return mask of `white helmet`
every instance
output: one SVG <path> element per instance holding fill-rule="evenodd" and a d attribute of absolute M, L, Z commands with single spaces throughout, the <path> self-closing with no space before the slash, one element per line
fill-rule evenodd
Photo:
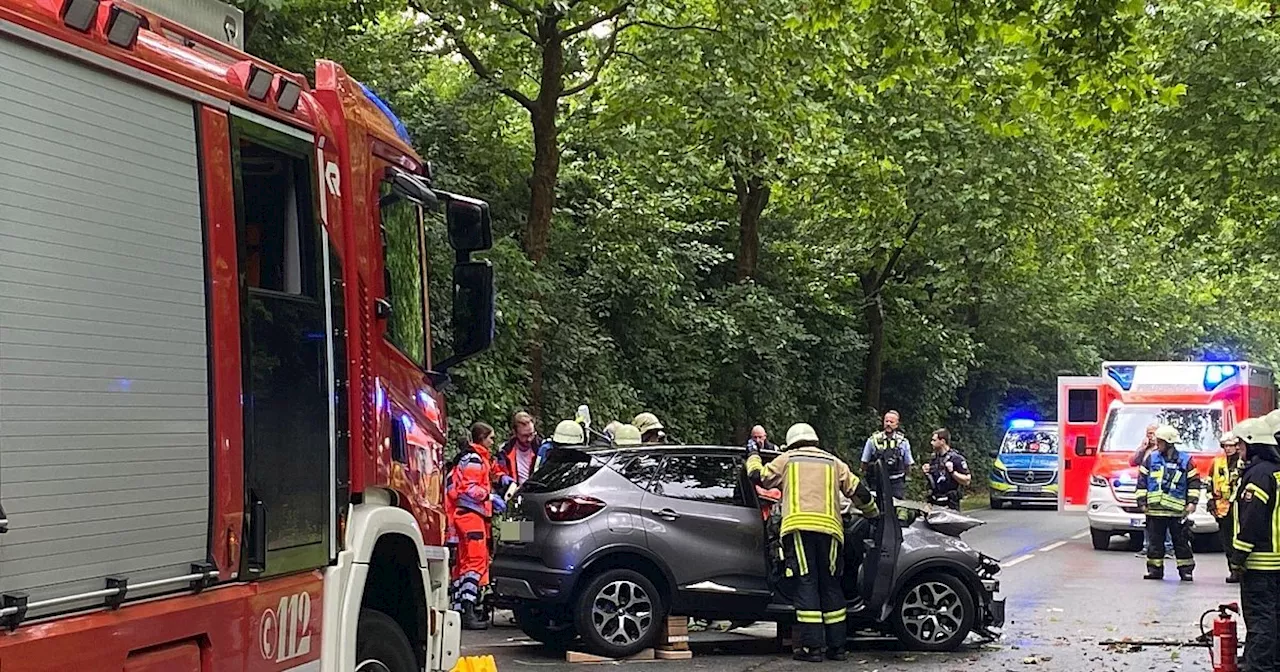
<path fill-rule="evenodd" d="M 786 437 L 787 448 L 790 449 L 796 447 L 800 444 L 811 445 L 816 445 L 820 442 L 818 436 L 812 426 L 806 423 L 796 423 L 788 431 Z"/>
<path fill-rule="evenodd" d="M 1274 430 L 1262 419 L 1256 418 L 1250 418 L 1237 423 L 1231 432 L 1242 441 L 1247 444 L 1277 446 Z"/>
<path fill-rule="evenodd" d="M 637 415 L 631 424 L 635 425 L 639 429 L 642 434 L 655 430 L 663 430 L 665 428 L 654 413 L 644 412 Z"/>
<path fill-rule="evenodd" d="M 636 426 L 629 424 L 623 424 L 618 426 L 613 437 L 614 443 L 619 446 L 637 446 L 642 444 L 642 436 L 640 431 Z"/>
<path fill-rule="evenodd" d="M 585 434 L 581 425 L 574 421 L 570 420 L 563 420 L 556 427 L 552 437 L 552 442 L 561 445 L 581 445 L 585 444 Z"/>
<path fill-rule="evenodd" d="M 1180 437 L 1176 429 L 1170 425 L 1160 425 L 1155 432 L 1155 438 L 1175 445 L 1181 443 Z"/>

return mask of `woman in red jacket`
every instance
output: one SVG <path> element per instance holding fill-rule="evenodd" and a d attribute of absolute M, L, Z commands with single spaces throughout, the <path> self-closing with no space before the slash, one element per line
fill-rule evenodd
<path fill-rule="evenodd" d="M 446 511 L 448 515 L 451 540 L 456 540 L 457 560 L 453 567 L 451 588 L 453 608 L 461 613 L 464 629 L 486 629 L 489 623 L 479 608 L 482 592 L 489 584 L 489 548 L 490 522 L 496 504 L 500 511 L 503 506 L 502 498 L 493 492 L 492 485 L 499 475 L 490 452 L 494 442 L 494 429 L 485 423 L 477 422 L 471 427 L 471 443 L 449 475 L 449 483 L 446 493 Z"/>

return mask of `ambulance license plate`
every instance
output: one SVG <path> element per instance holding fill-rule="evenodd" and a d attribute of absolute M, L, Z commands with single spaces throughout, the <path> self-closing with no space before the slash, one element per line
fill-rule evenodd
<path fill-rule="evenodd" d="M 1141 519 L 1134 518 L 1130 520 L 1130 526 L 1133 528 L 1141 528 L 1145 527 L 1145 520 Z"/>

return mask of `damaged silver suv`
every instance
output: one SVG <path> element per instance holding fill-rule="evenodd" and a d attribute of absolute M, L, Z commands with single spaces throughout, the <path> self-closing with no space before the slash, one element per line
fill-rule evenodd
<path fill-rule="evenodd" d="M 517 494 L 501 529 L 497 555 L 491 568 L 495 606 L 514 609 L 518 626 L 532 638 L 553 646 L 565 646 L 579 637 L 590 652 L 609 657 L 626 657 L 654 644 L 668 615 L 713 619 L 791 622 L 795 614 L 777 554 L 778 509 L 745 478 L 745 450 L 727 446 L 647 446 L 555 450 Z M 997 598 L 999 564 L 961 541 L 959 534 L 982 521 L 917 505 L 890 502 L 888 483 L 877 489 L 881 515 L 874 519 L 845 514 L 848 570 L 843 573 L 851 630 L 873 628 L 892 633 L 911 649 L 930 651 L 955 650 L 971 632 L 990 638 L 1004 623 L 1004 601 Z"/>

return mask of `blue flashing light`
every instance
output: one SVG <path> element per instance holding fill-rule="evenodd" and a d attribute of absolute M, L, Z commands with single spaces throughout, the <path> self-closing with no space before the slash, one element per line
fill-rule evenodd
<path fill-rule="evenodd" d="M 398 136 L 407 144 L 411 144 L 412 142 L 406 127 L 386 103 L 368 88 L 364 84 L 360 83 L 360 87 L 365 95 L 388 119 L 394 127 Z"/>
<path fill-rule="evenodd" d="M 379 381 L 376 385 L 375 398 L 375 407 L 380 412 L 385 402 L 385 392 Z"/>
<path fill-rule="evenodd" d="M 1235 365 L 1227 364 L 1211 364 L 1206 367 L 1204 381 L 1204 386 L 1207 391 L 1211 391 L 1218 387 L 1220 384 L 1236 375 L 1238 369 Z"/>
<path fill-rule="evenodd" d="M 407 413 L 401 414 L 401 423 L 404 428 L 406 432 L 411 432 L 414 428 L 414 423 L 412 418 Z"/>
<path fill-rule="evenodd" d="M 1107 367 L 1107 373 L 1123 390 L 1128 391 L 1132 386 L 1136 367 L 1132 365 L 1124 365 L 1122 366 L 1113 366 Z"/>
<path fill-rule="evenodd" d="M 1009 426 L 1010 429 L 1019 429 L 1017 430 L 1033 429 L 1035 425 L 1035 421 L 1031 419 L 1015 419 L 1010 421 Z"/>

